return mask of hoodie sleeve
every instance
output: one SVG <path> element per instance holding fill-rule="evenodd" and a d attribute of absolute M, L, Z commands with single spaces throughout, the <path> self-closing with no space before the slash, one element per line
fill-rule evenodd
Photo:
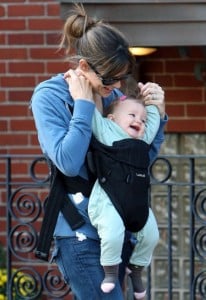
<path fill-rule="evenodd" d="M 160 150 L 161 146 L 164 141 L 165 137 L 164 136 L 164 128 L 168 121 L 168 116 L 166 115 L 164 119 L 160 119 L 160 125 L 158 131 L 152 144 L 151 145 L 149 153 L 150 159 L 151 164 L 157 157 Z"/>
<path fill-rule="evenodd" d="M 83 166 L 90 141 L 91 135 L 91 125 L 94 108 L 94 104 L 83 99 L 78 100 L 74 102 L 72 100 L 68 90 L 68 86 L 62 77 L 57 81 L 51 81 L 44 84 L 35 90 L 32 98 L 31 105 L 40 144 L 42 150 L 65 175 L 70 176 L 74 176 L 78 175 L 82 166 Z M 69 109 L 70 106 L 65 104 L 70 102 L 74 106 L 72 115 Z"/>

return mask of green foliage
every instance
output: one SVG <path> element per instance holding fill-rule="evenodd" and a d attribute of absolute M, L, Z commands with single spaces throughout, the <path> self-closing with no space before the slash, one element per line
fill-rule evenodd
<path fill-rule="evenodd" d="M 25 273 L 20 270 L 18 270 L 12 269 L 12 290 L 13 298 L 11 299 L 15 300 L 32 299 L 32 296 L 35 296 L 35 279 L 30 276 L 30 275 Z M 8 300 L 7 289 L 8 279 L 6 265 L 6 254 L 4 249 L 2 245 L 0 243 L 0 300 Z"/>

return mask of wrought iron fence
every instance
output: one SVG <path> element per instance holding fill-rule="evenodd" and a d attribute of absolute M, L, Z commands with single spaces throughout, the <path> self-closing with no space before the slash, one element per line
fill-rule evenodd
<path fill-rule="evenodd" d="M 148 287 L 147 300 L 198 300 L 206 299 L 206 156 L 184 155 L 159 156 L 151 168 L 151 205 L 157 218 L 160 232 L 160 242 L 155 250 L 151 265 L 145 275 L 144 280 Z M 47 194 L 49 175 L 46 163 L 43 157 L 28 155 L 0 155 L 0 167 L 1 171 L 0 177 L 1 212 L 6 211 L 1 216 L 2 224 L 6 224 L 6 263 L 5 267 L 7 275 L 7 299 L 73 299 L 70 289 L 64 282 L 55 265 L 41 262 L 34 257 L 34 252 L 43 215 L 43 204 Z M 125 298 L 129 300 L 133 299 L 130 282 L 128 281 L 126 287 Z M 5 233 L 0 228 L 2 239 Z"/>

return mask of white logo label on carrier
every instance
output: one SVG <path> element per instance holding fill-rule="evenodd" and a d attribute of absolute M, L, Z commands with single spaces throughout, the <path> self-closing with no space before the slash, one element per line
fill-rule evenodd
<path fill-rule="evenodd" d="M 72 194 L 73 200 L 75 204 L 80 204 L 84 199 L 84 197 L 82 193 L 80 192 L 79 192 L 75 194 Z"/>
<path fill-rule="evenodd" d="M 145 178 L 147 176 L 143 173 L 136 173 L 136 176 L 139 177 Z"/>

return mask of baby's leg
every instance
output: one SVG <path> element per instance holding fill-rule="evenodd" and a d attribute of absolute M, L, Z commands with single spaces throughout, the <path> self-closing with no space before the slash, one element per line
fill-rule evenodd
<path fill-rule="evenodd" d="M 105 273 L 105 277 L 101 285 L 102 290 L 107 293 L 113 289 L 118 278 L 118 266 L 121 261 L 121 255 L 124 239 L 125 230 L 123 222 L 120 216 L 105 192 L 96 183 L 96 191 L 95 196 L 96 198 L 94 202 L 91 196 L 90 198 L 89 209 L 89 213 L 90 219 L 92 223 L 97 229 L 100 238 L 101 246 L 101 251 L 100 262 L 104 269 Z"/>
<path fill-rule="evenodd" d="M 145 295 L 146 295 L 146 291 L 143 284 L 142 279 L 142 271 L 144 267 L 142 266 L 138 266 L 129 264 L 128 266 L 128 270 L 127 270 L 129 275 L 131 279 L 134 292 L 134 298 L 137 299 L 144 299 Z"/>
<path fill-rule="evenodd" d="M 135 299 L 143 299 L 146 293 L 145 289 L 142 282 L 142 276 L 141 278 L 143 268 L 150 264 L 153 252 L 159 240 L 159 233 L 157 223 L 153 213 L 151 209 L 150 209 L 148 218 L 147 222 L 141 231 L 135 234 L 137 239 L 137 243 L 132 254 L 128 267 L 129 275 L 131 278 L 134 290 Z"/>
<path fill-rule="evenodd" d="M 123 222 L 116 210 L 113 206 L 111 206 L 107 211 L 106 217 L 104 221 L 106 224 L 105 226 L 98 226 L 98 230 L 101 241 L 101 251 L 100 262 L 104 269 L 105 273 L 105 277 L 101 285 L 101 289 L 106 293 L 110 292 L 113 289 L 118 278 L 119 263 L 121 262 L 121 255 L 124 239 L 124 235 L 125 231 Z"/>
<path fill-rule="evenodd" d="M 101 290 L 106 293 L 108 293 L 112 291 L 114 289 L 116 281 L 117 281 L 118 277 L 119 265 L 114 265 L 112 266 L 103 266 L 104 271 L 105 275 L 105 277 L 101 284 Z"/>

